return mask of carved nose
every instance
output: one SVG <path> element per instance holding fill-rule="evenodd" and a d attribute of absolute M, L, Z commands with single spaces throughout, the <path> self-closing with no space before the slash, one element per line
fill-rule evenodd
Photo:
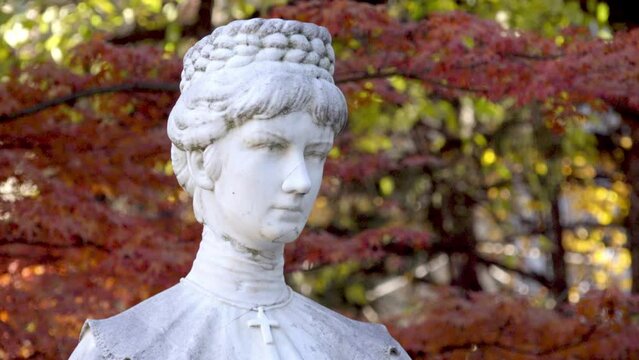
<path fill-rule="evenodd" d="M 305 194 L 309 192 L 311 187 L 311 183 L 307 169 L 305 165 L 304 161 L 301 161 L 289 174 L 284 180 L 282 185 L 282 189 L 284 192 L 291 193 Z"/>

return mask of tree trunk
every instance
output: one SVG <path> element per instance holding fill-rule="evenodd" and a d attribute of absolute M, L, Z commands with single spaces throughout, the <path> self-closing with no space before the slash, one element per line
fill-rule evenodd
<path fill-rule="evenodd" d="M 459 286 L 467 290 L 474 291 L 481 291 L 482 289 L 481 285 L 479 281 L 477 273 L 477 269 L 478 261 L 476 253 L 476 243 L 477 242 L 473 241 L 474 245 L 469 245 L 469 251 L 465 255 L 464 259 L 465 261 L 461 267 L 461 271 L 457 279 L 453 280 L 457 283 L 455 285 Z"/>
<path fill-rule="evenodd" d="M 454 189 L 449 189 L 449 191 L 443 192 L 443 202 L 440 209 L 430 212 L 429 211 L 431 223 L 446 243 L 446 247 L 451 258 L 451 277 L 452 275 L 451 285 L 460 287 L 466 290 L 473 291 L 481 291 L 482 289 L 478 279 L 477 266 L 479 262 L 476 251 L 477 241 L 474 232 L 472 210 L 476 203 L 469 197 L 464 194 L 456 193 Z M 440 184 L 439 189 L 446 185 Z M 456 261 L 453 263 L 453 253 Z"/>
<path fill-rule="evenodd" d="M 559 205 L 559 200 L 560 192 L 558 188 L 554 193 L 551 200 L 551 207 L 550 236 L 554 243 L 555 247 L 552 253 L 553 279 L 550 290 L 554 295 L 557 300 L 562 301 L 566 299 L 567 281 L 567 275 L 565 261 L 565 249 L 563 245 L 563 228 L 561 222 L 561 217 Z"/>
<path fill-rule="evenodd" d="M 628 240 L 627 244 L 631 253 L 631 266 L 632 286 L 631 290 L 633 294 L 639 294 L 639 178 L 636 177 L 631 181 L 632 187 L 630 198 L 631 205 L 627 223 L 627 232 Z M 633 159 L 633 172 L 639 177 L 639 155 L 637 150 L 635 149 Z M 636 141 L 639 141 L 639 135 L 638 137 Z"/>
<path fill-rule="evenodd" d="M 626 181 L 631 188 L 630 193 L 630 210 L 625 222 L 627 233 L 627 246 L 631 254 L 631 263 L 632 293 L 639 294 L 639 145 L 639 117 L 637 114 L 620 111 L 625 124 L 628 125 L 631 130 L 632 147 L 626 151 L 625 156 L 623 169 Z"/>

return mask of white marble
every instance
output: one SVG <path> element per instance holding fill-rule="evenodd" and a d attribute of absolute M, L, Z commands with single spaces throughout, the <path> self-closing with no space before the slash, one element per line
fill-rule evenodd
<path fill-rule="evenodd" d="M 292 291 L 284 281 L 284 246 L 297 238 L 304 227 L 320 187 L 325 159 L 336 135 L 345 124 L 347 113 L 344 97 L 333 81 L 334 56 L 327 30 L 312 24 L 274 19 L 253 19 L 246 21 L 237 21 L 219 28 L 196 44 L 185 56 L 180 97 L 170 115 L 167 128 L 172 144 L 172 160 L 178 182 L 193 198 L 194 214 L 204 226 L 201 244 L 191 270 L 178 284 L 111 318 L 87 321 L 71 359 L 406 359 L 407 355 L 382 325 L 368 324 L 351 320 Z"/>

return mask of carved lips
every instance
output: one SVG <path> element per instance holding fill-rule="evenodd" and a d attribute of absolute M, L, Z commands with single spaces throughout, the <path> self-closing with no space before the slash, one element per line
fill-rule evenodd
<path fill-rule="evenodd" d="M 303 214 L 303 210 L 301 206 L 297 205 L 276 205 L 271 208 L 281 214 L 277 217 L 281 220 L 288 221 L 300 221 Z"/>

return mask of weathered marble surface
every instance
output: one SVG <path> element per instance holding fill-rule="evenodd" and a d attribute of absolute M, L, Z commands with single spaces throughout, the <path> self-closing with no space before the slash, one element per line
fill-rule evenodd
<path fill-rule="evenodd" d="M 81 347 L 86 343 L 85 355 L 78 354 L 77 359 L 191 359 L 322 359 L 404 359 L 408 358 L 382 325 L 368 324 L 351 320 L 324 307 L 296 293 L 292 294 L 284 306 L 265 310 L 269 320 L 277 322 L 279 327 L 271 329 L 272 343 L 266 344 L 259 329 L 248 325 L 250 321 L 256 318 L 256 311 L 234 307 L 212 297 L 202 288 L 184 279 L 181 283 L 110 319 L 98 321 L 89 321 L 85 327 L 91 331 L 91 336 L 84 335 Z"/>
<path fill-rule="evenodd" d="M 336 135 L 345 124 L 347 113 L 345 98 L 333 82 L 334 56 L 327 30 L 312 24 L 293 21 L 253 19 L 233 22 L 201 40 L 185 56 L 180 97 L 169 117 L 168 133 L 172 143 L 172 161 L 178 182 L 192 196 L 196 219 L 204 224 L 202 241 L 191 271 L 180 283 L 120 314 L 105 320 L 88 320 L 83 329 L 80 342 L 70 359 L 398 359 L 408 359 L 407 354 L 382 326 L 353 321 L 294 292 L 285 283 L 283 273 L 285 244 L 295 240 L 303 229 L 320 187 L 324 161 Z"/>

